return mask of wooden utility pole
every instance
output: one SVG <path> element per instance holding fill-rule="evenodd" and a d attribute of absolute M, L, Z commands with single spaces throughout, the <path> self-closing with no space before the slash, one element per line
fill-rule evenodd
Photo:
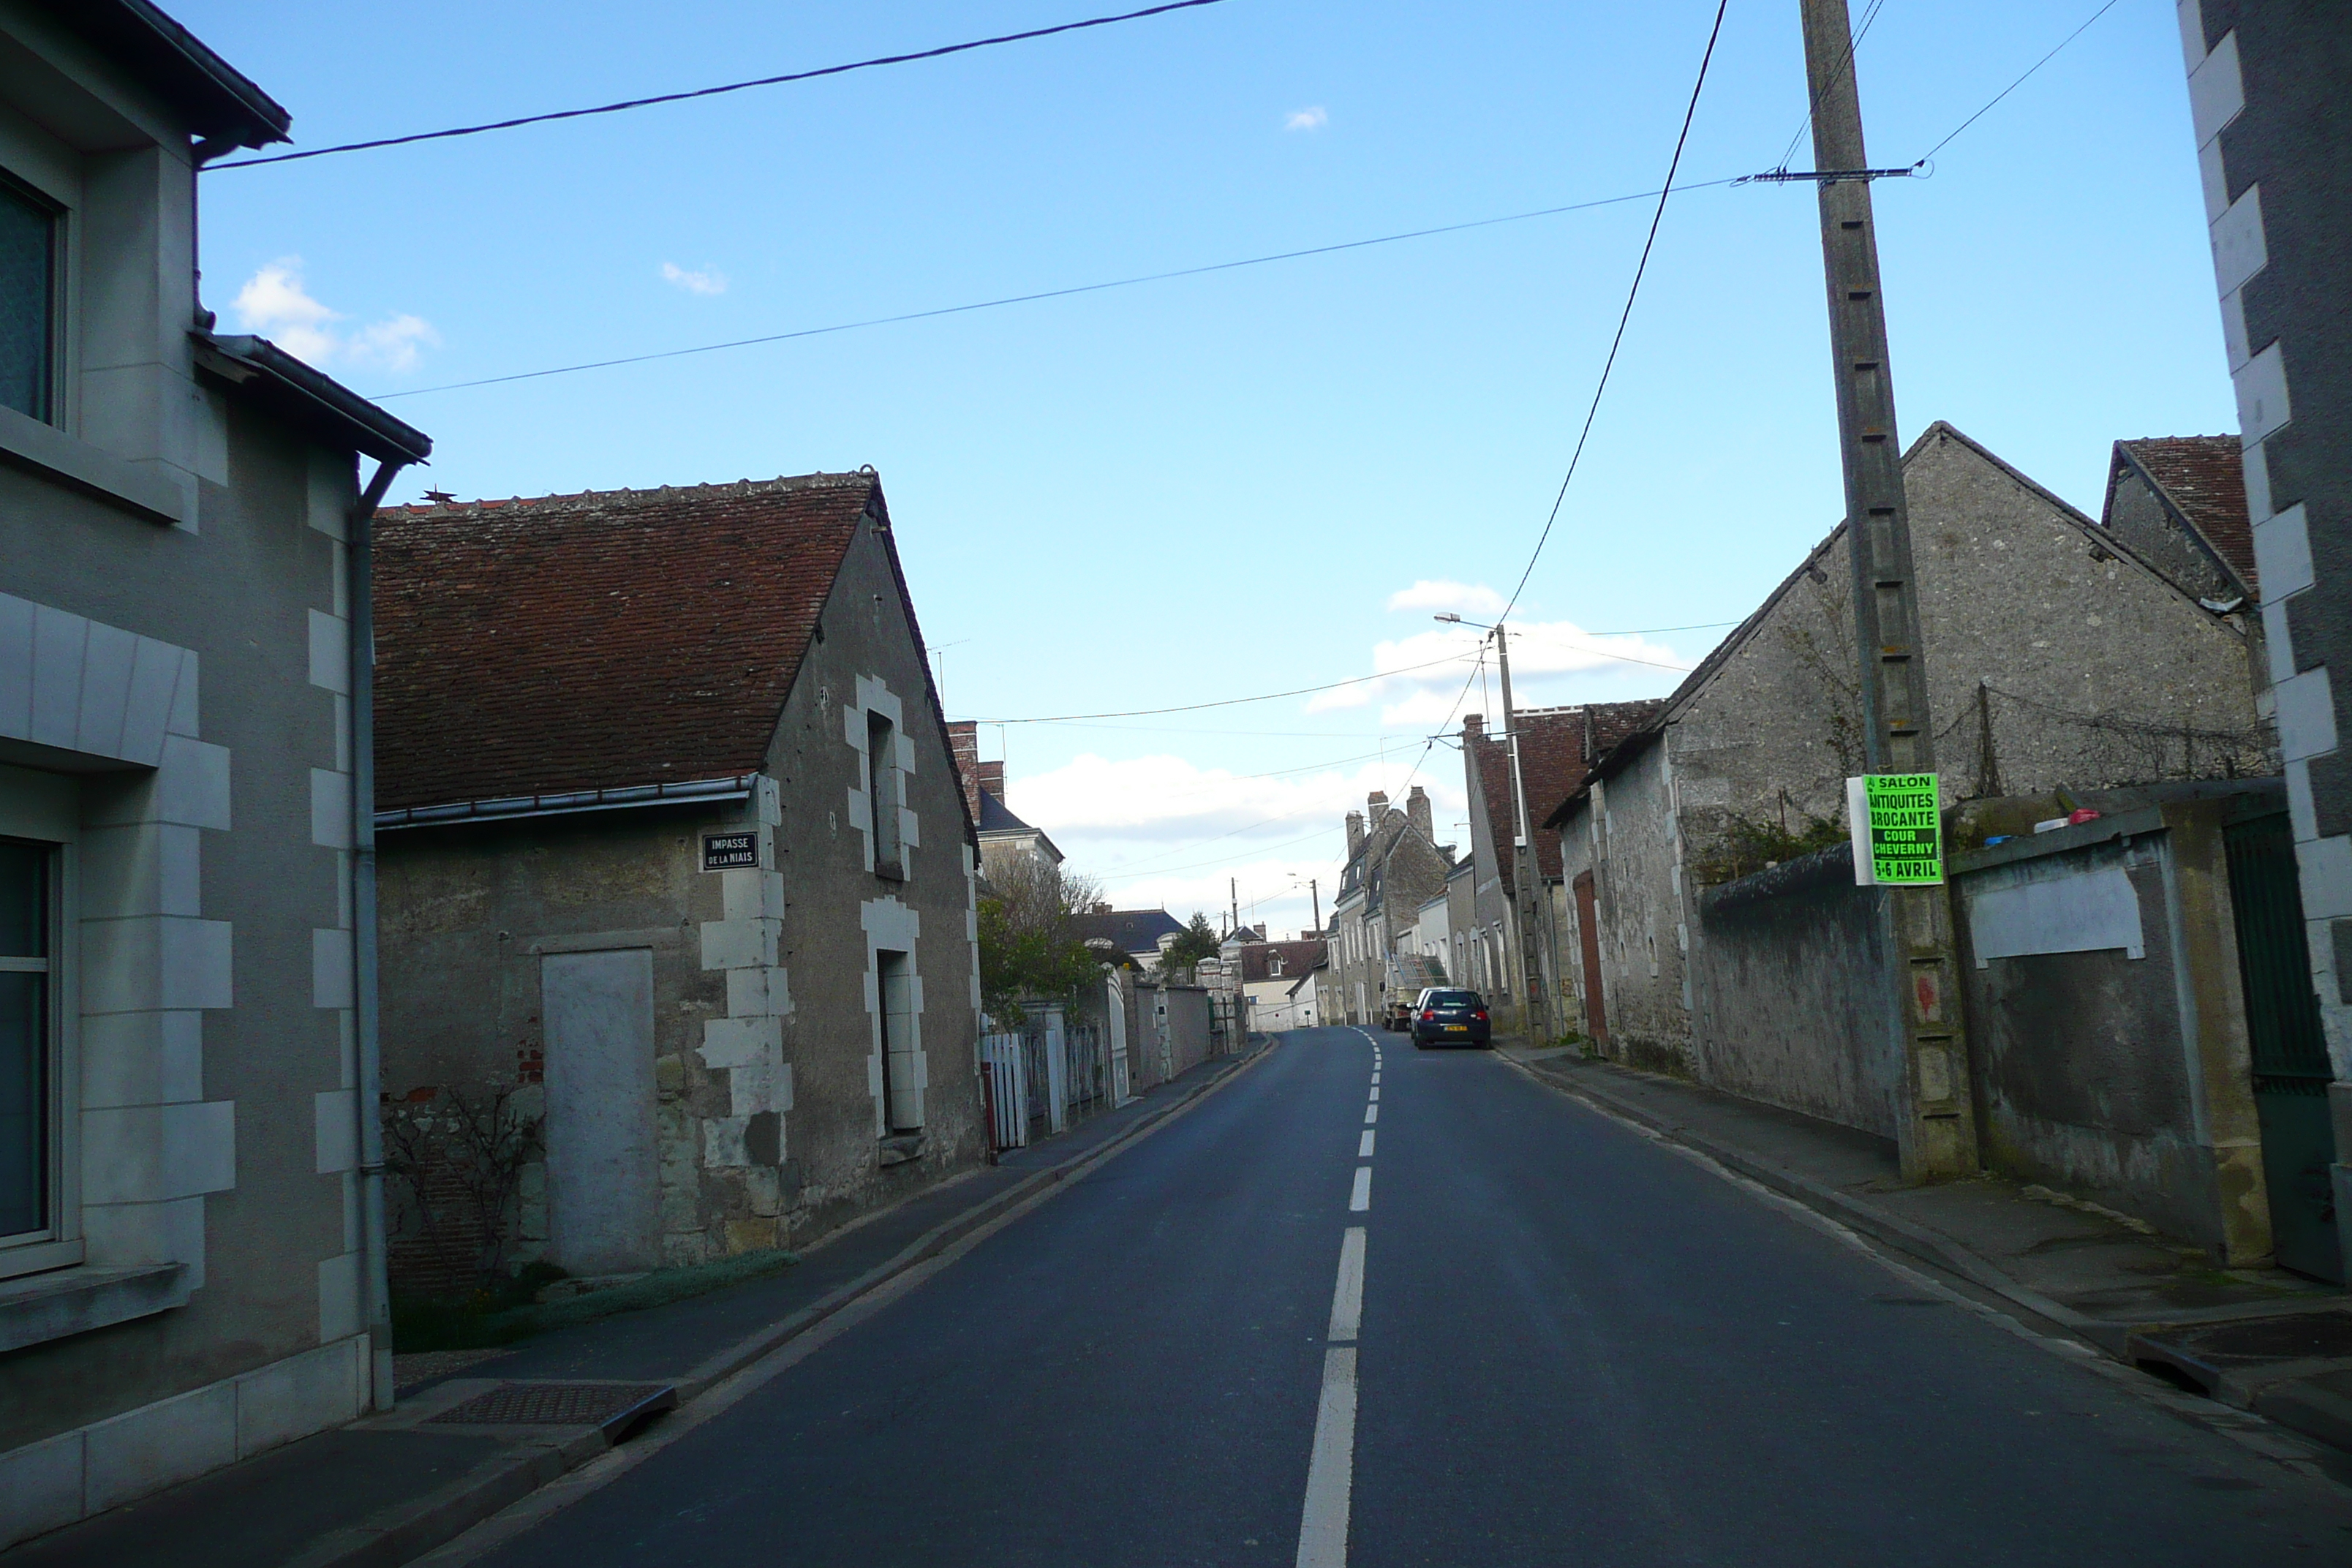
<path fill-rule="evenodd" d="M 1801 0 L 1836 385 L 1867 768 L 1871 773 L 1933 773 L 1933 735 L 1873 217 L 1847 0 Z M 1903 1172 L 1912 1181 L 1969 1174 L 1977 1169 L 1976 1139 L 1958 1002 L 1948 889 L 1932 886 L 1884 889 L 1906 1059 L 1897 1132 Z"/>
<path fill-rule="evenodd" d="M 1323 934 L 1321 928 L 1319 911 L 1319 891 L 1318 879 L 1310 878 L 1310 900 L 1314 922 L 1312 934 L 1320 938 Z"/>
<path fill-rule="evenodd" d="M 1546 964 L 1542 962 L 1537 917 L 1537 867 L 1521 766 L 1518 725 L 1513 703 L 1506 628 L 1499 622 L 1493 629 L 1498 655 L 1499 680 L 1514 817 L 1514 908 L 1521 957 L 1523 995 L 1531 1046 L 1548 1045 L 1551 1039 L 1549 998 L 1546 995 Z"/>

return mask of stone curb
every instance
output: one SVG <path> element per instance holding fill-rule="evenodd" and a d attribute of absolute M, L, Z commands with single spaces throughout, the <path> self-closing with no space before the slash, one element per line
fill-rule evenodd
<path fill-rule="evenodd" d="M 287 1568 L 398 1568 L 456 1538 L 612 1447 L 599 1432 L 583 1428 L 580 1437 L 494 1456 L 455 1481 L 314 1540 L 287 1563 Z M 943 1220 L 885 1261 L 815 1300 L 698 1363 L 674 1383 L 681 1408 L 727 1377 L 809 1331 L 890 1280 L 944 1251 L 961 1237 L 1019 1204 L 1110 1158 L 1265 1059 L 1273 1047 L 1265 1044 L 1153 1111 L 1108 1142 L 1035 1172 L 989 1198 Z"/>

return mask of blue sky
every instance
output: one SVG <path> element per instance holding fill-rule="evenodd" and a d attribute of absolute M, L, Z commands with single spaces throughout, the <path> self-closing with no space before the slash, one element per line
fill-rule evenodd
<path fill-rule="evenodd" d="M 204 176 L 205 294 L 228 328 L 266 330 L 370 395 L 914 310 L 1654 190 L 1664 170 L 1714 7 L 1233 1 L 1036 43 L 583 121 Z M 468 499 L 877 467 L 951 713 L 994 720 L 1157 708 L 1348 679 L 1458 651 L 1426 640 L 1433 609 L 1497 604 L 1517 581 L 1560 480 L 1650 216 L 1642 202 L 1164 283 L 578 375 L 389 398 L 439 449 L 394 499 L 432 485 Z M 1945 417 L 2094 513 L 2113 439 L 2233 429 L 2171 5 L 2126 0 L 1938 156 L 1933 180 L 1882 183 L 1877 205 L 1902 434 Z M 1738 187 L 1675 196 L 1583 465 L 1517 614 L 1531 634 L 1514 652 L 1522 705 L 1660 694 L 1718 633 L 1754 604 L 1838 518 L 1839 490 L 1815 209 L 1807 187 Z M 1075 18 L 1110 6 L 1084 0 L 786 6 L 714 0 L 670 13 L 595 0 L 411 1 L 396 26 L 360 0 L 176 0 L 174 15 L 292 109 L 298 144 L 313 146 L 787 71 Z M 1336 879 L 1340 814 L 1371 787 L 1429 786 L 1441 828 L 1464 816 L 1459 753 L 1424 742 L 1448 719 L 1465 665 L 1337 693 L 1175 716 L 984 729 L 1009 763 L 1012 800 L 1126 905 L 1220 906 L 1236 877 L 1247 918 L 1306 924 L 1305 879 Z M 2096 0 L 1886 0 L 1856 57 L 1874 163 L 1916 158 L 2096 9 Z M 1806 108 L 1795 0 L 1734 0 L 1683 164 L 1685 181 L 1727 177 L 1776 163 Z"/>

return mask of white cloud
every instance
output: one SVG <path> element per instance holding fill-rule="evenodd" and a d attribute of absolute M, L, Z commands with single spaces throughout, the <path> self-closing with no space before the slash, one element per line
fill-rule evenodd
<path fill-rule="evenodd" d="M 1697 658 L 1638 634 L 1595 634 L 1565 621 L 1515 621 L 1510 627 L 1515 700 L 1525 708 L 1583 700 L 1614 700 L 1668 691 Z M 1374 677 L 1312 697 L 1306 705 L 1309 712 L 1367 707 L 1378 700 L 1382 726 L 1449 725 L 1486 634 L 1470 626 L 1433 625 L 1406 637 L 1375 643 L 1372 658 Z M 1423 579 L 1391 595 L 1390 610 L 1449 609 L 1493 615 L 1503 607 L 1501 597 L 1487 586 Z M 1499 696 L 1490 668 L 1484 692 L 1473 683 L 1464 707 L 1480 712 L 1488 699 Z M 1612 689 L 1592 692 L 1596 679 L 1609 679 Z"/>
<path fill-rule="evenodd" d="M 1285 120 L 1284 130 L 1291 132 L 1313 132 L 1324 129 L 1328 124 L 1328 112 L 1322 106 L 1313 106 L 1291 112 Z"/>
<path fill-rule="evenodd" d="M 725 292 L 729 279 L 716 268 L 708 267 L 694 270 L 683 268 L 672 262 L 666 261 L 661 264 L 660 274 L 670 284 L 688 292 L 704 296 L 713 296 Z"/>
<path fill-rule="evenodd" d="M 1422 580 L 1391 595 L 1385 607 L 1391 612 L 1418 609 L 1496 616 L 1506 608 L 1506 600 L 1498 592 L 1484 584 L 1467 584 L 1449 580 Z"/>
<path fill-rule="evenodd" d="M 323 368 L 340 362 L 358 367 L 407 372 L 418 363 L 420 347 L 438 346 L 442 340 L 428 321 L 405 312 L 342 333 L 334 325 L 348 319 L 308 293 L 300 257 L 289 255 L 261 266 L 243 286 L 229 306 L 244 328 L 268 338 L 296 357 Z"/>
<path fill-rule="evenodd" d="M 359 329 L 348 337 L 343 345 L 343 356 L 351 363 L 397 372 L 412 370 L 418 362 L 420 347 L 439 347 L 441 337 L 430 324 L 415 315 L 404 313 Z"/>

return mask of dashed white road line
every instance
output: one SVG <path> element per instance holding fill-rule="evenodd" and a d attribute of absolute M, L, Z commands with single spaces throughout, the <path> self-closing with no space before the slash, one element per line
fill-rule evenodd
<path fill-rule="evenodd" d="M 1370 1104 L 1367 1108 L 1364 1119 L 1365 1124 L 1369 1125 L 1376 1122 L 1380 1107 L 1376 1104 Z"/>
<path fill-rule="evenodd" d="M 1367 1228 L 1359 1226 L 1347 1228 L 1343 1235 L 1343 1243 L 1327 1338 L 1333 1342 L 1352 1342 L 1359 1338 L 1367 1242 Z"/>
<path fill-rule="evenodd" d="M 1297 1568 L 1346 1568 L 1357 1394 L 1357 1349 L 1352 1345 L 1328 1347 L 1296 1560 Z"/>
<path fill-rule="evenodd" d="M 1368 1165 L 1360 1165 L 1356 1168 L 1349 1207 L 1351 1212 L 1360 1213 L 1368 1211 L 1370 1206 L 1371 1167 Z"/>
<path fill-rule="evenodd" d="M 1381 1089 L 1375 1085 L 1369 1089 L 1369 1098 L 1371 1102 L 1378 1102 L 1381 1097 Z"/>
<path fill-rule="evenodd" d="M 1374 1152 L 1375 1131 L 1368 1129 L 1362 1132 L 1360 1143 L 1359 1159 L 1371 1158 Z"/>

